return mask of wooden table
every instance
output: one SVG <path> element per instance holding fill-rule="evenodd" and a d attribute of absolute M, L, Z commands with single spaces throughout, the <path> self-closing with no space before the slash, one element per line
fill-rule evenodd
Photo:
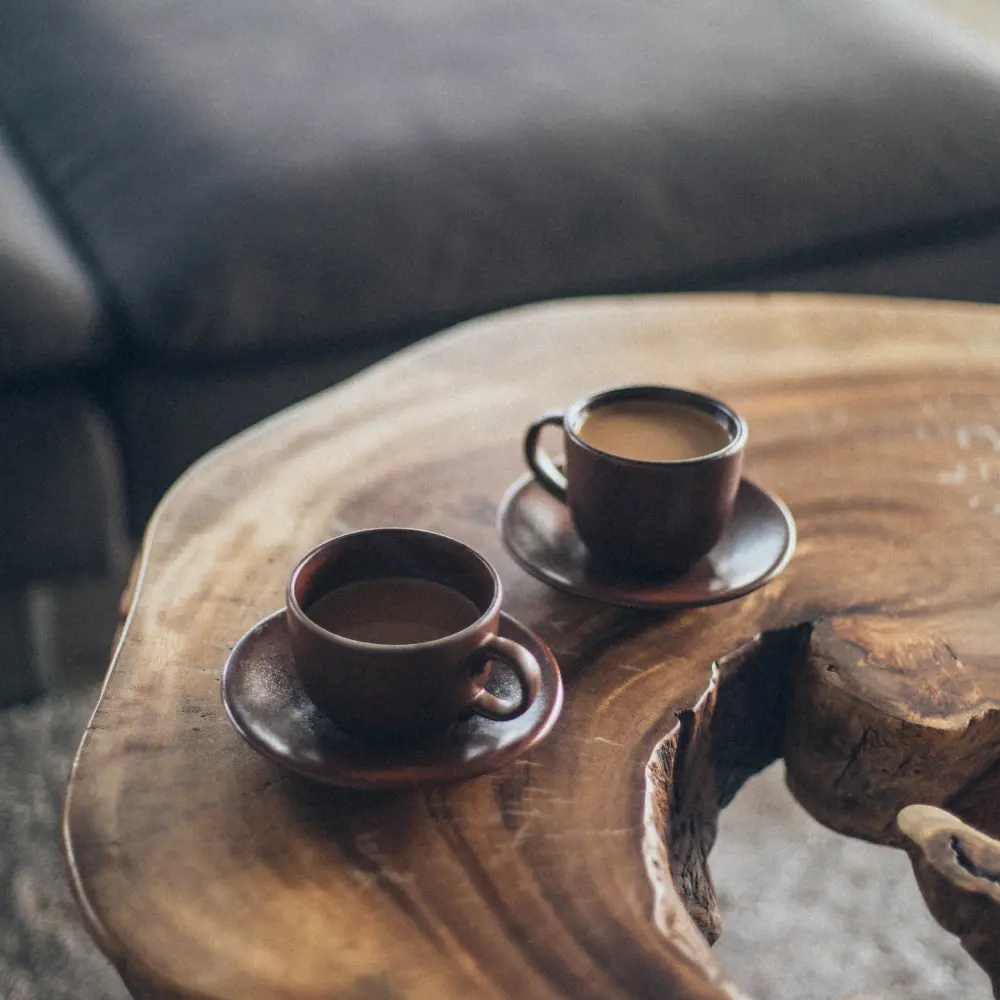
<path fill-rule="evenodd" d="M 718 811 L 748 776 L 783 755 L 794 795 L 819 821 L 848 834 L 908 848 L 929 904 L 998 982 L 1000 853 L 996 842 L 932 807 L 907 810 L 901 834 L 896 815 L 910 803 L 941 806 L 989 834 L 1000 824 L 1000 308 L 867 299 L 784 296 L 684 296 L 560 303 L 497 314 L 432 339 L 255 428 L 203 459 L 176 484 L 153 518 L 122 609 L 127 614 L 106 686 L 70 779 L 64 836 L 75 893 L 95 936 L 137 997 L 378 1000 L 717 998 L 735 995 L 740 969 L 721 970 L 707 944 L 720 928 L 707 861 Z M 388 523 L 434 528 L 468 541 L 496 561 L 506 586 L 508 610 L 541 633 L 560 659 L 568 687 L 564 715 L 547 742 L 498 773 L 447 788 L 375 795 L 313 787 L 287 777 L 245 745 L 227 723 L 219 698 L 220 669 L 232 644 L 259 618 L 281 606 L 284 581 L 297 556 L 333 532 Z M 748 473 L 786 499 L 799 521 L 799 550 L 783 576 L 740 602 L 669 616 L 623 611 L 553 592 L 518 570 L 501 549 L 494 523 L 497 500 L 521 470 L 520 437 L 528 419 L 601 385 L 653 380 L 704 389 L 730 400 L 750 421 Z"/>

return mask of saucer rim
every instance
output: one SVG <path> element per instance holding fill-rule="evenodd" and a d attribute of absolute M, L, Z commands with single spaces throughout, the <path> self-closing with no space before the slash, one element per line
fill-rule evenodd
<path fill-rule="evenodd" d="M 284 624 L 286 609 L 282 608 L 267 615 L 248 629 L 232 648 L 221 671 L 220 695 L 225 713 L 232 727 L 250 748 L 285 771 L 326 786 L 361 790 L 386 791 L 457 782 L 492 772 L 521 757 L 547 737 L 562 714 L 565 700 L 565 688 L 560 667 L 550 647 L 539 634 L 505 612 L 500 612 L 501 619 L 530 635 L 548 663 L 553 681 L 552 705 L 537 727 L 520 740 L 456 766 L 452 764 L 420 765 L 404 758 L 380 768 L 366 771 L 351 767 L 335 775 L 300 765 L 295 760 L 275 751 L 257 738 L 252 729 L 247 727 L 238 715 L 239 706 L 232 697 L 232 680 L 247 646 L 264 631 Z"/>
<path fill-rule="evenodd" d="M 632 585 L 629 593 L 620 597 L 595 593 L 586 586 L 569 583 L 546 574 L 543 568 L 527 560 L 511 542 L 508 532 L 508 515 L 516 499 L 537 477 L 531 472 L 525 472 L 507 488 L 498 506 L 496 524 L 506 551 L 520 568 L 537 580 L 562 592 L 581 598 L 609 605 L 647 611 L 663 610 L 680 611 L 723 604 L 744 597 L 772 581 L 787 567 L 797 547 L 797 526 L 792 512 L 778 495 L 746 477 L 741 477 L 739 489 L 748 487 L 763 495 L 780 513 L 785 525 L 785 544 L 780 554 L 768 568 L 749 583 L 692 601 L 643 597 L 642 590 L 648 592 L 652 587 L 644 588 L 639 584 Z M 654 585 L 658 591 L 663 589 L 664 583 Z M 570 518 L 571 529 L 576 533 Z"/>

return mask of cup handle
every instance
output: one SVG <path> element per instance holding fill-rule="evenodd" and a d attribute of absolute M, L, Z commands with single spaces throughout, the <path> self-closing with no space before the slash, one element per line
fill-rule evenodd
<path fill-rule="evenodd" d="M 565 503 L 567 499 L 567 480 L 546 451 L 539 447 L 539 437 L 544 427 L 551 424 L 563 426 L 564 414 L 559 411 L 551 411 L 535 419 L 527 430 L 524 441 L 524 455 L 528 465 L 543 488 L 559 501 Z"/>
<path fill-rule="evenodd" d="M 529 709 L 539 694 L 541 683 L 541 670 L 534 655 L 518 643 L 493 635 L 479 648 L 479 655 L 485 660 L 499 659 L 505 662 L 515 671 L 521 690 L 520 697 L 514 700 L 502 699 L 484 689 L 480 691 L 470 707 L 473 713 L 495 721 L 507 721 L 518 717 Z"/>

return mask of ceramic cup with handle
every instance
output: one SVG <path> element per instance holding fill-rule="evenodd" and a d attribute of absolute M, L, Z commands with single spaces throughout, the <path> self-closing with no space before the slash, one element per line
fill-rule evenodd
<path fill-rule="evenodd" d="M 593 558 L 626 575 L 642 577 L 675 576 L 691 567 L 718 542 L 731 517 L 740 480 L 747 433 L 746 423 L 725 403 L 703 394 L 665 386 L 637 385 L 605 390 L 574 402 L 567 410 L 543 414 L 530 425 L 524 440 L 525 457 L 539 484 L 569 509 L 578 534 Z M 550 424 L 563 429 L 565 459 L 563 471 L 540 445 L 541 431 Z"/>
<path fill-rule="evenodd" d="M 498 635 L 502 594 L 500 579 L 491 564 L 467 545 L 446 536 L 417 529 L 387 527 L 346 533 L 321 544 L 302 559 L 289 576 L 286 591 L 286 612 L 297 676 L 315 706 L 348 733 L 362 739 L 390 742 L 422 738 L 471 713 L 502 721 L 522 715 L 538 696 L 541 680 L 538 663 L 528 649 Z M 518 678 L 520 696 L 506 701 L 484 689 L 494 661 L 505 662 Z"/>

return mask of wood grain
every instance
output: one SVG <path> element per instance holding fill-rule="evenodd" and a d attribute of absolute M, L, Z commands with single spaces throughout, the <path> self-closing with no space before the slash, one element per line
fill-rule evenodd
<path fill-rule="evenodd" d="M 720 927 L 707 861 L 718 812 L 749 775 L 784 754 L 794 794 L 823 822 L 857 836 L 900 845 L 896 813 L 913 802 L 944 807 L 990 836 L 1000 833 L 1000 715 L 1000 309 L 829 297 L 694 296 L 564 303 L 500 313 L 426 342 L 255 428 L 202 460 L 173 487 L 149 526 L 114 664 L 71 776 L 63 828 L 74 889 L 96 938 L 138 996 L 182 998 L 342 998 L 346 1000 L 720 998 L 738 996 L 739 969 L 721 970 L 707 943 Z M 539 632 L 558 655 L 568 688 L 564 715 L 552 735 L 526 758 L 484 778 L 428 791 L 372 795 L 315 788 L 284 776 L 243 744 L 226 722 L 219 700 L 219 672 L 229 649 L 247 628 L 281 605 L 285 577 L 299 555 L 336 531 L 392 523 L 442 530 L 477 547 L 498 565 L 507 592 L 506 609 Z M 604 385 L 654 380 L 709 391 L 731 402 L 750 422 L 747 474 L 788 501 L 799 523 L 799 550 L 782 577 L 739 602 L 671 615 L 622 611 L 554 592 L 518 570 L 502 550 L 494 524 L 496 504 L 520 468 L 520 434 L 532 417 Z"/>

